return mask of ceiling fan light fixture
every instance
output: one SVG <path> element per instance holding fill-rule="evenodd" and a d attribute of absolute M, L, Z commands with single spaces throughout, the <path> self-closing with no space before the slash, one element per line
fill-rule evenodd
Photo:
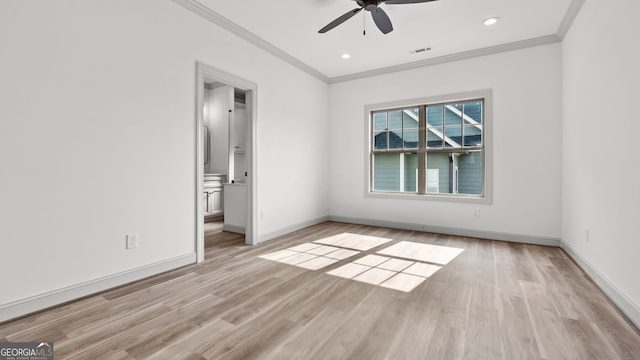
<path fill-rule="evenodd" d="M 487 26 L 495 25 L 496 23 L 500 21 L 500 18 L 498 17 L 492 17 L 485 19 L 483 22 L 484 25 Z"/>

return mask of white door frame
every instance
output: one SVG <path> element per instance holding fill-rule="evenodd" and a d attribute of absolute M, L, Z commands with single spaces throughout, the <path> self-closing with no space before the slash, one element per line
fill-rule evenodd
<path fill-rule="evenodd" d="M 245 241 L 249 246 L 258 244 L 257 211 L 257 163 L 256 159 L 257 139 L 257 85 L 252 82 L 199 62 L 196 65 L 196 153 L 196 192 L 195 196 L 196 204 L 196 248 L 197 262 L 204 262 L 204 215 L 202 194 L 203 190 L 204 167 L 203 148 L 203 111 L 205 82 L 220 82 L 237 88 L 246 92 L 246 99 L 247 113 L 249 118 L 247 129 L 249 135 L 245 153 L 247 163 L 248 175 L 246 179 L 247 197 L 247 221 L 245 229 Z"/>

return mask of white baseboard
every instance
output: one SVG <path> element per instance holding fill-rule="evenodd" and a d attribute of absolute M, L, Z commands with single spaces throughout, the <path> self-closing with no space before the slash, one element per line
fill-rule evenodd
<path fill-rule="evenodd" d="M 332 221 L 374 226 L 386 227 L 398 229 L 428 232 L 450 235 L 505 241 L 522 243 L 549 246 L 560 247 L 561 243 L 560 238 L 517 234 L 498 232 L 458 228 L 420 224 L 399 222 L 382 220 L 367 219 L 338 216 L 329 216 L 329 220 Z"/>
<path fill-rule="evenodd" d="M 596 284 L 605 294 L 629 319 L 634 325 L 640 329 L 640 308 L 622 292 L 605 276 L 599 271 L 587 260 L 576 252 L 570 245 L 565 242 L 562 242 L 561 247 L 591 278 Z"/>
<path fill-rule="evenodd" d="M 192 253 L 140 267 L 78 284 L 34 296 L 9 303 L 0 305 L 0 323 L 12 319 L 45 309 L 93 294 L 161 273 L 194 263 L 196 262 L 196 254 Z"/>
<path fill-rule="evenodd" d="M 259 236 L 259 243 L 274 239 L 280 236 L 288 234 L 298 230 L 304 229 L 304 228 L 316 225 L 324 222 L 329 221 L 329 216 L 325 216 L 323 217 L 317 218 L 286 227 L 277 231 L 266 234 Z"/>

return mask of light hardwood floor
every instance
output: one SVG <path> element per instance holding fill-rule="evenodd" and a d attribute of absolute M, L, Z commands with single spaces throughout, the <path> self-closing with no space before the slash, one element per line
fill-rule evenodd
<path fill-rule="evenodd" d="M 206 227 L 206 261 L 115 289 L 11 322 L 0 325 L 0 341 L 53 341 L 57 359 L 515 359 L 640 359 L 640 333 L 570 259 L 561 249 L 374 227 L 328 222 L 296 232 L 254 247 L 243 246 L 243 236 L 220 231 L 214 223 Z M 406 293 L 325 273 L 402 241 L 435 245 L 464 250 L 410 291 Z M 257 257 L 346 233 L 391 239 L 383 244 L 316 270 L 312 270 Z"/>

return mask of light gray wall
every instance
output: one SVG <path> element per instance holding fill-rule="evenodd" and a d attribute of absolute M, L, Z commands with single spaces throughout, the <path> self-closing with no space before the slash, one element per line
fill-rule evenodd
<path fill-rule="evenodd" d="M 76 1 L 0 1 L 0 200 L 0 285 L 0 305 L 106 277 L 195 252 L 195 168 L 196 128 L 195 120 L 196 62 L 201 62 L 256 83 L 258 99 L 258 211 L 263 214 L 258 224 L 259 236 L 328 215 L 327 191 L 328 85 L 197 16 L 169 0 L 144 0 Z M 139 232 L 140 248 L 125 251 L 125 234 L 129 232 Z M 314 164 L 300 169 L 300 163 Z"/>
<path fill-rule="evenodd" d="M 635 160 L 640 123 L 636 109 L 638 100 L 640 79 L 640 44 L 638 37 L 640 26 L 637 16 L 640 12 L 640 1 L 611 0 L 607 1 L 586 1 L 562 45 L 563 57 L 563 176 L 562 239 L 582 260 L 582 264 L 590 267 L 592 276 L 620 294 L 619 299 L 630 304 L 626 313 L 635 315 L 635 323 L 640 325 L 640 282 L 638 278 L 638 257 L 640 246 L 637 223 L 640 212 L 640 188 L 633 185 L 640 183 L 640 172 Z M 612 173 L 615 179 L 612 187 Z"/>

